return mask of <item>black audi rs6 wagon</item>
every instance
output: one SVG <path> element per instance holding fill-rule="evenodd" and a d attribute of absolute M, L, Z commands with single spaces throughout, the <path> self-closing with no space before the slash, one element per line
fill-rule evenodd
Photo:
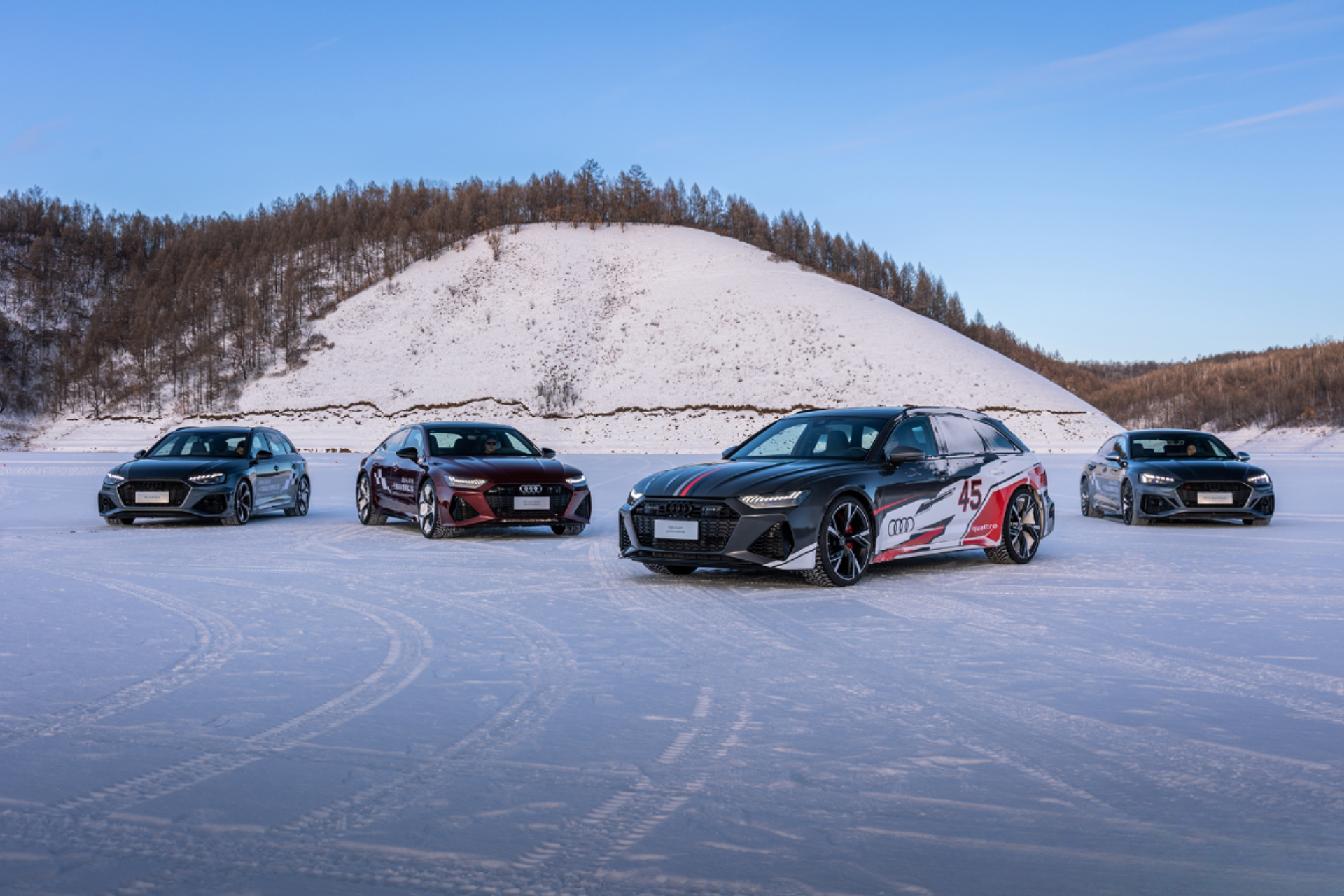
<path fill-rule="evenodd" d="M 113 468 L 106 474 L 98 495 L 98 511 L 110 525 L 128 525 L 138 518 L 193 518 L 217 520 L 226 525 L 244 525 L 258 512 L 282 509 L 287 516 L 307 515 L 311 491 L 306 462 L 287 437 L 272 428 L 218 427 L 187 427 L 174 430 L 146 450 L 136 452 L 135 459 Z"/>
<path fill-rule="evenodd" d="M 636 484 L 619 512 L 620 553 L 658 573 L 687 574 L 700 567 L 796 570 L 811 584 L 844 586 L 856 583 L 869 565 L 908 556 L 981 547 L 994 562 L 1028 563 L 1055 524 L 1045 469 L 1027 447 L 999 421 L 977 412 L 957 408 L 890 407 L 811 411 L 785 417 L 723 453 L 723 461 L 675 468 L 645 478 Z"/>
<path fill-rule="evenodd" d="M 1250 456 L 1244 452 L 1235 453 L 1214 435 L 1192 430 L 1142 430 L 1123 433 L 1109 439 L 1086 464 L 1080 483 L 1081 510 L 1084 516 L 1119 515 L 1127 525 L 1141 525 L 1161 519 L 1239 520 L 1248 525 L 1268 525 L 1276 508 L 1272 481 L 1265 469 L 1249 464 Z"/>

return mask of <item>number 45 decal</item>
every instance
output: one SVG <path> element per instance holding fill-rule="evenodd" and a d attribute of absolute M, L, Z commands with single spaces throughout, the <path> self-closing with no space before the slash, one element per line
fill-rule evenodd
<path fill-rule="evenodd" d="M 958 500 L 958 504 L 962 511 L 978 510 L 983 502 L 982 488 L 982 480 L 977 478 L 963 482 Z"/>

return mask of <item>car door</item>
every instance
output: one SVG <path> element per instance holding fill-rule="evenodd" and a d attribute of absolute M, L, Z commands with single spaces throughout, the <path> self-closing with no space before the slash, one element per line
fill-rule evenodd
<path fill-rule="evenodd" d="M 292 505 L 295 497 L 298 479 L 302 472 L 302 460 L 297 454 L 291 442 L 282 434 L 274 430 L 266 430 L 266 436 L 272 447 L 274 461 L 280 468 L 280 477 L 283 481 L 277 485 L 278 492 L 277 502 L 287 507 Z"/>
<path fill-rule="evenodd" d="M 283 463 L 265 431 L 258 429 L 253 432 L 251 450 L 254 479 L 254 509 L 261 510 L 270 507 L 284 499 L 283 489 L 287 478 Z"/>
<path fill-rule="evenodd" d="M 1110 509 L 1118 512 L 1120 508 L 1121 487 L 1126 475 L 1128 453 L 1126 449 L 1124 436 L 1117 436 L 1109 441 L 1098 461 L 1097 478 L 1100 494 L 1105 505 Z M 1119 456 L 1119 460 L 1114 459 L 1115 454 Z"/>
<path fill-rule="evenodd" d="M 901 419 L 885 441 L 882 452 L 883 458 L 895 446 L 918 449 L 923 458 L 883 467 L 875 490 L 876 544 L 879 559 L 885 553 L 888 557 L 919 549 L 937 535 L 932 532 L 937 526 L 935 505 L 946 484 L 946 463 L 931 419 L 926 415 L 912 415 Z"/>
<path fill-rule="evenodd" d="M 946 476 L 948 488 L 945 499 L 939 505 L 940 523 L 947 533 L 941 537 L 942 542 L 958 544 L 966 537 L 998 480 L 998 475 L 994 468 L 996 460 L 977 430 L 972 420 L 955 414 L 941 414 L 934 418 L 940 440 L 946 449 L 947 467 Z"/>
<path fill-rule="evenodd" d="M 398 472 L 396 451 L 403 445 L 408 430 L 404 428 L 396 431 L 384 440 L 382 444 L 374 451 L 369 464 L 369 473 L 375 502 L 381 509 L 399 512 L 402 506 L 394 492 Z"/>
<path fill-rule="evenodd" d="M 416 450 L 419 461 L 398 457 L 394 452 L 391 460 L 396 462 L 396 482 L 395 495 L 403 502 L 403 512 L 414 515 L 417 511 L 416 491 L 423 471 L 421 464 L 427 456 L 427 444 L 423 430 L 417 425 L 408 429 L 402 448 L 412 448 Z"/>

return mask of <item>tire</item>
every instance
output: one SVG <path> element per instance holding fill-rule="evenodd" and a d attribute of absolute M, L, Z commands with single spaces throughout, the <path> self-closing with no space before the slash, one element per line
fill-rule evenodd
<path fill-rule="evenodd" d="M 698 567 L 685 565 L 667 565 L 651 563 L 645 563 L 646 568 L 653 573 L 661 575 L 684 576 L 694 573 Z"/>
<path fill-rule="evenodd" d="M 438 513 L 437 494 L 432 479 L 427 477 L 421 483 L 417 493 L 417 511 L 416 522 L 423 536 L 430 539 L 437 539 L 457 534 L 455 527 L 442 525 Z"/>
<path fill-rule="evenodd" d="M 553 533 L 559 536 L 576 536 L 582 533 L 586 527 L 585 524 L 567 523 L 551 524 L 551 529 Z"/>
<path fill-rule="evenodd" d="M 870 512 L 859 498 L 849 495 L 843 495 L 828 506 L 818 531 L 816 557 L 813 568 L 802 573 L 804 581 L 818 587 L 846 587 L 857 583 L 862 577 L 872 559 L 874 552 L 874 526 Z"/>
<path fill-rule="evenodd" d="M 108 525 L 115 526 L 128 526 L 134 523 L 135 517 L 118 517 L 108 516 L 103 518 Z"/>
<path fill-rule="evenodd" d="M 1081 513 L 1084 518 L 1099 518 L 1104 516 L 1104 512 L 1096 505 L 1093 499 L 1090 479 L 1086 478 L 1080 483 L 1081 507 Z"/>
<path fill-rule="evenodd" d="M 1125 525 L 1135 525 L 1144 526 L 1150 523 L 1149 519 L 1141 515 L 1134 503 L 1132 485 L 1127 481 L 1122 485 L 1121 494 L 1121 515 Z"/>
<path fill-rule="evenodd" d="M 234 492 L 233 509 L 232 513 L 220 519 L 220 524 L 228 526 L 243 526 L 253 517 L 253 498 L 251 485 L 247 479 L 243 479 L 238 484 Z"/>
<path fill-rule="evenodd" d="M 301 517 L 307 515 L 310 503 L 311 487 L 308 477 L 304 476 L 299 481 L 296 490 L 294 505 L 284 510 L 285 515 L 291 517 Z"/>
<path fill-rule="evenodd" d="M 1043 537 L 1043 509 L 1029 488 L 1019 488 L 1009 499 L 1001 529 L 1002 537 L 1001 543 L 996 547 L 985 549 L 985 554 L 992 562 L 1006 564 L 1027 564 L 1034 558 Z"/>
<path fill-rule="evenodd" d="M 388 518 L 387 514 L 377 508 L 371 482 L 367 474 L 361 472 L 357 480 L 356 491 L 356 504 L 357 516 L 361 524 L 369 526 L 379 526 L 385 524 Z"/>

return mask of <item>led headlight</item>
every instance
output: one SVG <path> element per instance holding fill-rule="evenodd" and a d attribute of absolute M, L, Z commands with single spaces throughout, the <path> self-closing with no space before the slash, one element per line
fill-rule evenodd
<path fill-rule="evenodd" d="M 586 477 L 580 473 L 579 475 L 567 478 L 566 483 L 574 489 L 586 488 L 587 486 Z"/>
<path fill-rule="evenodd" d="M 464 489 L 469 490 L 478 489 L 484 485 L 487 480 L 483 478 L 475 478 L 461 477 L 451 474 L 447 477 L 449 486 L 455 489 Z"/>
<path fill-rule="evenodd" d="M 738 496 L 741 502 L 754 509 L 787 508 L 797 506 L 807 496 L 807 491 L 803 490 L 769 495 L 750 495 Z"/>
<path fill-rule="evenodd" d="M 195 485 L 209 485 L 222 483 L 226 479 L 224 472 L 214 472 L 212 473 L 195 474 L 187 477 L 189 482 Z"/>
<path fill-rule="evenodd" d="M 644 497 L 645 494 L 632 488 L 627 497 L 627 503 L 632 505 L 636 503 Z"/>
<path fill-rule="evenodd" d="M 104 484 L 109 485 L 114 485 L 125 480 L 126 477 L 120 474 L 113 472 L 107 472 L 105 476 Z"/>
<path fill-rule="evenodd" d="M 1247 482 L 1255 486 L 1267 486 L 1271 484 L 1271 478 L 1267 473 L 1261 472 L 1247 477 Z"/>
<path fill-rule="evenodd" d="M 1158 473 L 1142 472 L 1139 477 L 1140 483 L 1148 485 L 1167 486 L 1174 485 L 1177 481 L 1175 477 Z"/>

